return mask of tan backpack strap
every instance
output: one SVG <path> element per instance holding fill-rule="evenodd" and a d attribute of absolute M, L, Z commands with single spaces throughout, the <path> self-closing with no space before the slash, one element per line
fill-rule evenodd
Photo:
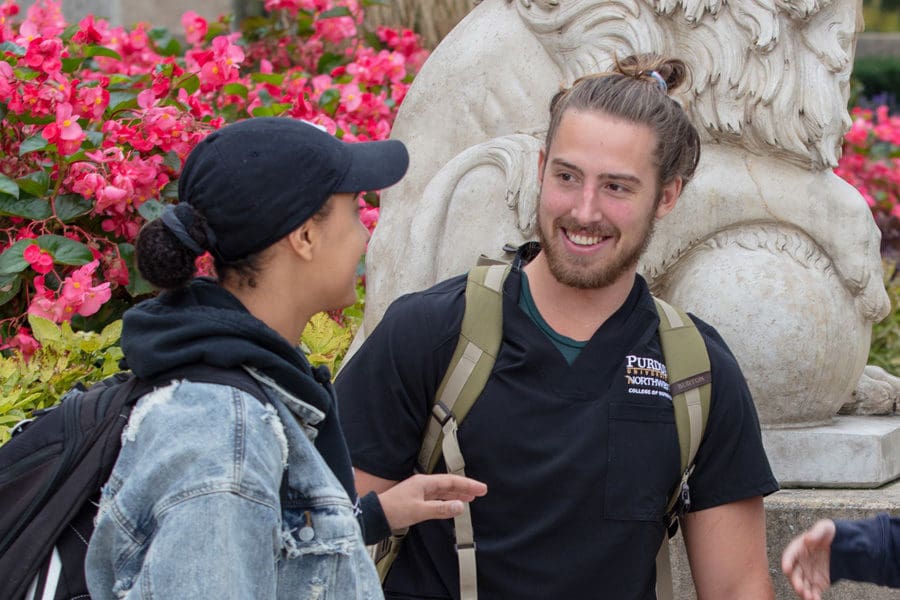
<path fill-rule="evenodd" d="M 657 577 L 656 591 L 658 600 L 673 600 L 674 594 L 669 552 L 668 538 L 674 534 L 677 525 L 675 510 L 682 499 L 682 510 L 689 508 L 689 492 L 687 482 L 693 471 L 695 458 L 708 421 L 711 393 L 711 373 L 708 353 L 702 336 L 689 316 L 684 311 L 654 297 L 660 320 L 659 333 L 668 376 L 680 449 L 680 465 L 681 479 L 666 507 L 665 520 L 669 535 L 664 537 L 656 559 Z"/>
<path fill-rule="evenodd" d="M 674 600 L 674 590 L 669 549 L 668 536 L 664 536 L 662 544 L 656 556 L 656 600 Z"/>
<path fill-rule="evenodd" d="M 465 295 L 465 309 L 459 339 L 451 361 L 437 392 L 431 418 L 427 423 L 417 462 L 419 472 L 428 473 L 433 471 L 441 455 L 442 430 L 445 420 L 453 416 L 459 425 L 484 388 L 490 376 L 502 338 L 502 287 L 510 269 L 509 265 L 476 266 L 469 272 Z"/>
<path fill-rule="evenodd" d="M 417 462 L 417 471 L 431 474 L 443 453 L 448 472 L 463 475 L 465 465 L 457 438 L 457 428 L 487 383 L 502 341 L 502 288 L 510 269 L 509 264 L 495 264 L 491 263 L 477 266 L 469 272 L 467 281 L 464 314 L 459 339 L 451 361 L 437 391 L 431 417 L 427 423 Z M 477 600 L 477 578 L 474 535 L 469 504 L 464 504 L 464 512 L 455 518 L 456 546 L 459 564 L 461 600 Z M 402 530 L 371 549 L 382 583 L 399 551 L 406 530 Z"/>

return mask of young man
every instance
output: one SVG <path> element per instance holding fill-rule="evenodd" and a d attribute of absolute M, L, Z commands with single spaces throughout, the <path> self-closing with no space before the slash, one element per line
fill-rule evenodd
<path fill-rule="evenodd" d="M 504 285 L 503 342 L 489 381 L 457 433 L 469 476 L 486 483 L 490 492 L 471 505 L 476 552 L 478 594 L 482 598 L 607 598 L 645 600 L 655 597 L 655 556 L 665 535 L 664 508 L 680 477 L 679 446 L 669 394 L 646 394 L 627 378 L 636 375 L 667 392 L 666 373 L 657 333 L 659 320 L 645 281 L 636 272 L 637 261 L 651 237 L 654 221 L 671 212 L 698 162 L 700 140 L 680 107 L 665 94 L 685 77 L 679 60 L 642 64 L 636 60 L 620 65 L 620 73 L 584 78 L 553 99 L 546 145 L 540 159 L 539 250 L 522 248 Z M 411 475 L 435 395 L 457 342 L 464 306 L 465 277 L 458 277 L 398 300 L 338 378 L 345 427 L 360 492 L 385 490 Z M 774 597 L 767 567 L 762 496 L 778 489 L 761 446 L 758 421 L 748 389 L 734 358 L 713 328 L 697 320 L 709 352 L 712 375 L 712 409 L 690 482 L 691 510 L 681 522 L 699 598 L 763 600 Z M 436 521 L 412 527 L 384 584 L 387 599 L 460 597 L 453 524 Z"/>

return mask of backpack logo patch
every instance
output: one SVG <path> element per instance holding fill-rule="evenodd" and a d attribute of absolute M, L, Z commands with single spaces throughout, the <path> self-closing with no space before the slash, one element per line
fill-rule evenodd
<path fill-rule="evenodd" d="M 628 394 L 647 396 L 660 396 L 671 401 L 666 365 L 664 363 L 653 358 L 629 355 L 626 358 L 626 372 L 625 376 Z"/>

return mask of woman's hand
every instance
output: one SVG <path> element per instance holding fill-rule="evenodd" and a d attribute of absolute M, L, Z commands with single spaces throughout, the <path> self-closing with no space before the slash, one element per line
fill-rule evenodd
<path fill-rule="evenodd" d="M 397 483 L 379 494 L 380 503 L 391 529 L 396 531 L 426 520 L 451 518 L 463 513 L 464 504 L 486 494 L 487 488 L 486 484 L 469 478 L 450 474 L 435 474 L 427 475 L 417 474 Z"/>
<path fill-rule="evenodd" d="M 831 546 L 836 531 L 834 522 L 830 520 L 820 520 L 808 530 L 792 540 L 783 552 L 782 561 L 782 569 L 798 596 L 804 600 L 821 600 L 822 593 L 830 587 L 830 562 Z"/>

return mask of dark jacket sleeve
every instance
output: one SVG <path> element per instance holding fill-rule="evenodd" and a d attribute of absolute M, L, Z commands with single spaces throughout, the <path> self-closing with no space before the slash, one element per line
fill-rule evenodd
<path fill-rule="evenodd" d="M 900 518 L 890 516 L 885 512 L 870 519 L 849 521 L 845 520 L 835 520 L 836 532 L 831 549 L 830 573 L 832 583 L 842 579 L 867 582 L 890 587 L 900 587 Z"/>
<path fill-rule="evenodd" d="M 359 499 L 357 518 L 363 534 L 364 542 L 367 545 L 375 544 L 391 535 L 391 531 L 385 516 L 378 497 L 375 492 L 370 492 Z"/>

